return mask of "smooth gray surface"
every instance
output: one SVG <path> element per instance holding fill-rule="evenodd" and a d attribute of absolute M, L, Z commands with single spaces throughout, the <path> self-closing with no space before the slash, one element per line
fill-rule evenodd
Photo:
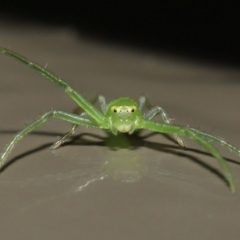
<path fill-rule="evenodd" d="M 155 239 L 200 240 L 204 239 L 239 240 L 240 216 L 240 171 L 239 158 L 222 148 L 222 153 L 230 159 L 229 163 L 236 181 L 237 193 L 232 195 L 223 180 L 209 168 L 219 170 L 219 166 L 214 158 L 208 156 L 198 145 L 186 140 L 189 150 L 184 150 L 160 134 L 151 135 L 147 138 L 133 139 L 134 150 L 124 149 L 113 151 L 104 143 L 110 140 L 102 130 L 81 128 L 78 132 L 80 140 L 54 151 L 49 151 L 49 145 L 68 130 L 70 124 L 57 120 L 51 120 L 21 141 L 8 159 L 10 163 L 0 175 L 0 238 L 6 240 L 100 239 L 139 239 Z M 0 46 L 8 47 L 41 64 L 45 65 L 59 76 L 65 79 L 85 96 L 90 98 L 99 93 L 105 95 L 108 100 L 120 96 L 130 96 L 137 99 L 143 92 L 148 96 L 153 105 L 159 105 L 165 108 L 176 123 L 198 128 L 223 137 L 233 144 L 240 147 L 239 127 L 240 111 L 239 113 L 240 71 L 196 64 L 165 56 L 159 56 L 140 51 L 103 45 L 85 40 L 69 29 L 47 29 L 37 26 L 15 26 L 1 24 Z M 71 110 L 76 106 L 62 90 L 35 73 L 30 69 L 7 57 L 0 54 L 0 110 L 1 114 L 0 127 L 0 145 L 2 150 L 17 131 L 23 128 L 25 122 L 30 122 L 39 115 L 51 109 Z M 136 181 L 132 183 L 122 182 L 118 179 L 127 180 L 130 172 Z M 143 132 L 141 136 L 145 136 L 149 132 Z"/>

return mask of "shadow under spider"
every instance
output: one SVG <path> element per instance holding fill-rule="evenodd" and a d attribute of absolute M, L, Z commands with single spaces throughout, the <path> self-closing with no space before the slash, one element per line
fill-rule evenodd
<path fill-rule="evenodd" d="M 96 134 L 88 133 L 83 133 L 73 136 L 66 142 L 60 147 L 62 147 L 70 145 L 74 145 L 107 147 L 111 150 L 116 150 L 121 149 L 128 148 L 130 151 L 141 147 L 145 147 L 157 151 L 172 154 L 177 156 L 184 157 L 197 164 L 207 170 L 213 173 L 226 183 L 228 182 L 222 172 L 199 159 L 198 157 L 191 155 L 190 152 L 213 157 L 211 154 L 205 151 L 187 147 L 183 148 L 177 145 L 175 146 L 171 144 L 165 144 L 157 142 L 148 141 L 148 138 L 155 135 L 160 133 L 151 132 L 140 137 L 141 130 L 135 132 L 131 135 L 127 134 L 120 134 L 116 136 L 106 131 L 107 136 L 103 137 Z M 40 146 L 20 154 L 13 158 L 4 165 L 0 171 L 1 173 L 8 167 L 15 162 L 24 157 L 35 153 L 51 147 L 52 143 L 47 143 Z M 51 132 L 35 131 L 31 133 L 31 135 L 48 136 L 61 136 L 62 134 Z M 176 142 L 170 135 L 160 134 L 172 142 L 176 144 Z M 0 134 L 15 134 L 19 131 L 15 131 L 0 131 Z M 234 160 L 228 158 L 224 158 L 229 162 L 240 165 L 240 163 Z M 121 139 L 120 135 L 124 136 L 124 140 Z M 128 142 L 124 142 L 125 140 Z"/>

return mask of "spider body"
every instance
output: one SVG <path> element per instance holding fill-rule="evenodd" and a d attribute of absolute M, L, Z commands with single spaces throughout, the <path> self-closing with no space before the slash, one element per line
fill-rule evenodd
<path fill-rule="evenodd" d="M 142 113 L 138 108 L 138 104 L 132 99 L 128 97 L 123 97 L 112 100 L 108 105 L 107 110 L 104 118 L 104 122 L 106 122 L 107 128 L 111 129 L 112 133 L 116 135 L 118 132 L 127 133 L 133 133 L 143 116 L 142 117 Z"/>
<path fill-rule="evenodd" d="M 145 129 L 162 133 L 172 134 L 180 146 L 184 148 L 184 143 L 181 136 L 186 136 L 196 142 L 217 159 L 225 175 L 227 181 L 232 192 L 235 192 L 235 184 L 229 167 L 226 161 L 212 144 L 215 143 L 223 146 L 235 153 L 239 155 L 240 154 L 240 150 L 227 142 L 223 139 L 209 134 L 193 128 L 176 125 L 171 124 L 171 121 L 167 114 L 161 107 L 157 106 L 144 113 L 143 112 L 144 105 L 149 105 L 145 96 L 141 96 L 138 102 L 128 97 L 122 97 L 112 100 L 107 105 L 105 98 L 100 94 L 95 101 L 90 101 L 88 100 L 74 89 L 66 82 L 45 68 L 10 50 L 0 47 L 0 52 L 4 54 L 12 57 L 27 65 L 46 78 L 60 87 L 63 88 L 66 94 L 75 101 L 78 106 L 78 110 L 73 113 L 69 113 L 56 110 L 52 110 L 44 114 L 38 118 L 19 132 L 16 135 L 3 152 L 0 158 L 0 167 L 4 164 L 8 156 L 17 142 L 30 132 L 51 118 L 58 118 L 74 124 L 71 130 L 62 137 L 62 138 L 52 145 L 51 149 L 55 149 L 61 146 L 75 131 L 78 126 L 85 126 L 99 128 L 108 130 L 116 135 L 118 132 L 130 134 L 139 129 Z M 161 115 L 163 122 L 155 121 L 151 120 L 158 114 Z M 93 104 L 96 100 L 99 102 L 101 110 L 97 109 Z M 83 112 L 79 112 L 80 108 Z"/>

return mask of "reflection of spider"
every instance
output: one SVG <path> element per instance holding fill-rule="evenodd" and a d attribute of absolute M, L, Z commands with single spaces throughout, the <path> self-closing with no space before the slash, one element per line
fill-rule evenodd
<path fill-rule="evenodd" d="M 186 136 L 197 142 L 202 146 L 217 159 L 223 170 L 229 185 L 232 192 L 235 192 L 235 186 L 233 178 L 227 163 L 216 149 L 210 142 L 213 142 L 221 145 L 238 154 L 240 154 L 240 150 L 229 144 L 221 138 L 213 136 L 209 134 L 193 128 L 170 124 L 170 120 L 164 110 L 160 107 L 155 107 L 143 114 L 142 110 L 147 99 L 143 96 L 139 98 L 139 103 L 128 97 L 121 97 L 113 100 L 107 104 L 103 96 L 99 95 L 97 99 L 100 102 L 101 112 L 89 101 L 64 81 L 46 69 L 18 54 L 5 48 L 0 48 L 1 53 L 11 56 L 27 65 L 48 79 L 64 89 L 66 93 L 73 99 L 84 112 L 80 114 L 76 114 L 53 110 L 45 113 L 17 134 L 7 147 L 1 156 L 0 163 L 1 167 L 16 143 L 28 133 L 51 118 L 59 118 L 74 124 L 73 128 L 61 139 L 52 145 L 52 149 L 56 149 L 70 136 L 74 133 L 77 126 L 80 125 L 110 130 L 115 135 L 119 132 L 129 133 L 130 134 L 139 129 L 146 129 L 157 132 L 172 134 L 179 144 L 180 146 L 184 147 L 184 143 L 180 136 Z M 161 114 L 164 123 L 151 120 L 158 114 Z"/>

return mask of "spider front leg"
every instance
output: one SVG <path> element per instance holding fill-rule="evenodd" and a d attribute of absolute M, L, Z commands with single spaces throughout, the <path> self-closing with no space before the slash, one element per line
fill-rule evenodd
<path fill-rule="evenodd" d="M 239 149 L 228 143 L 221 138 L 216 137 L 209 134 L 193 128 L 183 127 L 181 126 L 162 123 L 150 121 L 143 120 L 139 125 L 139 129 L 140 128 L 146 129 L 162 133 L 175 134 L 182 136 L 186 136 L 188 137 L 199 144 L 204 148 L 212 155 L 217 159 L 219 163 L 222 168 L 232 193 L 236 192 L 235 191 L 235 186 L 232 174 L 231 173 L 230 169 L 226 161 L 221 155 L 219 152 L 210 142 L 214 142 L 219 144 L 225 147 L 239 155 L 240 153 L 240 149 Z"/>
<path fill-rule="evenodd" d="M 20 140 L 27 134 L 51 118 L 57 118 L 73 123 L 77 125 L 81 125 L 95 127 L 100 127 L 98 123 L 97 124 L 95 120 L 81 116 L 60 111 L 53 110 L 44 114 L 38 118 L 33 122 L 17 134 L 7 147 L 1 156 L 0 161 L 0 167 L 3 165 L 7 157 L 10 153 L 15 145 Z"/>
<path fill-rule="evenodd" d="M 21 62 L 25 64 L 46 78 L 60 87 L 64 89 L 65 93 L 76 102 L 78 106 L 79 106 L 95 120 L 96 122 L 101 123 L 103 116 L 101 112 L 97 109 L 84 97 L 78 92 L 74 89 L 65 81 L 57 76 L 53 73 L 48 70 L 44 67 L 43 67 L 38 64 L 33 62 L 21 55 L 15 52 L 5 48 L 0 47 L 0 52 L 4 54 L 12 57 Z"/>
<path fill-rule="evenodd" d="M 65 143 L 67 139 L 71 137 L 75 132 L 78 126 L 79 126 L 78 124 L 74 124 L 72 128 L 60 139 L 54 143 L 52 145 L 50 148 L 52 150 L 54 150 L 58 148 Z M 94 104 L 98 101 L 100 106 L 103 113 L 104 114 L 105 114 L 107 110 L 107 106 L 106 101 L 104 96 L 100 95 L 96 96 L 94 99 L 90 101 L 93 105 Z M 75 114 L 80 114 L 80 116 L 85 116 L 87 119 L 88 115 L 84 112 L 81 113 L 82 109 L 80 107 L 76 107 L 73 112 Z"/>
<path fill-rule="evenodd" d="M 143 117 L 146 120 L 150 120 L 154 118 L 157 114 L 161 114 L 161 116 L 164 122 L 169 124 L 171 123 L 171 119 L 168 116 L 168 115 L 164 109 L 158 106 L 156 106 L 144 114 Z M 145 96 L 141 96 L 139 100 L 139 108 L 141 111 L 145 104 L 147 104 L 150 109 L 151 106 L 146 97 Z M 184 141 L 176 134 L 173 134 L 173 136 L 177 142 L 181 147 L 185 147 Z"/>

